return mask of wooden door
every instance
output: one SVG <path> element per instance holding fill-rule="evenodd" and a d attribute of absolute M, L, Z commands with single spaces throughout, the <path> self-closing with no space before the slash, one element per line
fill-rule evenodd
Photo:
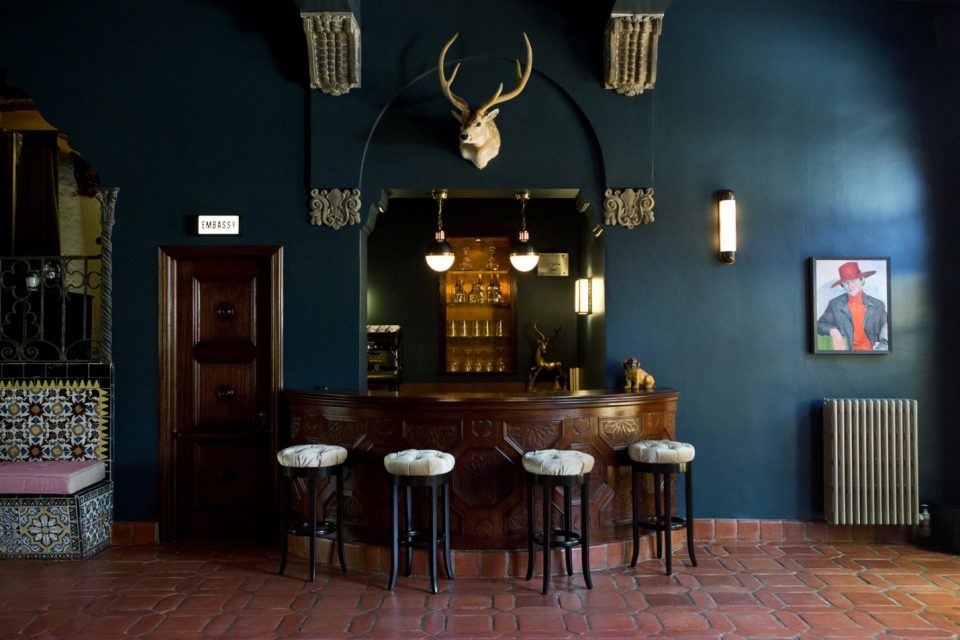
<path fill-rule="evenodd" d="M 277 433 L 277 403 L 281 380 L 281 247 L 163 247 L 160 251 L 160 487 L 160 535 L 162 540 L 202 537 L 264 538 L 277 530 L 275 455 L 279 440 Z"/>

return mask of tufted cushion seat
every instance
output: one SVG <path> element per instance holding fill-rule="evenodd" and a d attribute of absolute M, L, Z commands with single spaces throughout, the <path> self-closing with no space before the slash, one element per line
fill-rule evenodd
<path fill-rule="evenodd" d="M 395 475 L 408 476 L 431 476 L 442 475 L 452 471 L 455 465 L 455 458 L 452 454 L 430 449 L 411 449 L 398 452 L 391 453 L 384 457 L 384 465 L 388 473 Z"/>
<path fill-rule="evenodd" d="M 629 458 L 636 462 L 652 464 L 677 464 L 691 462 L 695 456 L 695 449 L 693 445 L 686 443 L 668 440 L 644 440 L 632 444 L 628 450 Z"/>
<path fill-rule="evenodd" d="M 347 450 L 343 447 L 335 445 L 315 444 L 303 444 L 288 447 L 278 452 L 277 459 L 281 466 L 298 468 L 327 467 L 341 464 L 347 459 Z"/>
<path fill-rule="evenodd" d="M 581 451 L 548 449 L 528 452 L 524 454 L 522 462 L 524 470 L 537 475 L 560 476 L 569 476 L 590 473 L 594 465 L 594 457 Z"/>

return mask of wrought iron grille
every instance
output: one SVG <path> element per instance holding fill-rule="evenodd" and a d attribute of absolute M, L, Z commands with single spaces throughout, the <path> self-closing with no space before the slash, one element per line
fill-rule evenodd
<path fill-rule="evenodd" d="M 62 362 L 67 361 L 100 361 L 102 354 L 101 315 L 103 311 L 102 256 L 57 256 L 0 257 L 0 361 Z"/>

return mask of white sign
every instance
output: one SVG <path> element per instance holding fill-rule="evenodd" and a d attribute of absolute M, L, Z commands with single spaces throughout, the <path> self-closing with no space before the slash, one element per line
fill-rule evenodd
<path fill-rule="evenodd" d="M 197 216 L 197 231 L 198 235 L 240 235 L 240 215 L 215 215 L 201 214 Z"/>
<path fill-rule="evenodd" d="M 537 276 L 569 276 L 569 253 L 541 253 L 537 268 Z"/>

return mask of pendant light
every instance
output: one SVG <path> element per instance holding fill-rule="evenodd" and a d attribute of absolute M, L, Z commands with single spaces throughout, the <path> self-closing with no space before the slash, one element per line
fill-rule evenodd
<path fill-rule="evenodd" d="M 539 256 L 535 249 L 529 242 L 529 233 L 526 228 L 525 212 L 526 204 L 530 198 L 530 194 L 527 190 L 522 192 L 518 192 L 514 195 L 521 203 L 521 226 L 517 240 L 513 245 L 510 256 L 510 261 L 514 268 L 521 272 L 527 272 L 533 269 L 538 264 Z"/>
<path fill-rule="evenodd" d="M 444 232 L 442 228 L 442 203 L 447 197 L 448 193 L 446 189 L 441 189 L 432 191 L 432 196 L 437 202 L 437 229 L 434 240 L 429 246 L 425 258 L 428 265 L 432 270 L 439 272 L 447 271 L 453 264 L 455 260 L 455 254 L 450 244 L 446 241 Z"/>

